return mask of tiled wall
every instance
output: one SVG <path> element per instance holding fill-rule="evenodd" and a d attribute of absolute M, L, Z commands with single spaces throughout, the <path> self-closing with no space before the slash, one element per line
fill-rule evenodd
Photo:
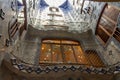
<path fill-rule="evenodd" d="M 16 15 L 17 13 L 16 13 L 16 10 L 13 10 L 13 8 L 15 9 L 16 7 L 15 5 L 12 5 L 12 2 L 15 3 L 16 0 L 0 0 L 0 9 L 2 9 L 4 13 L 4 16 L 3 17 L 4 17 L 4 20 L 3 20 L 0 18 L 0 34 L 2 34 L 2 38 L 1 38 L 4 44 L 5 44 L 4 42 L 5 42 L 6 39 L 9 39 L 9 35 L 8 35 L 8 26 L 9 26 L 9 23 L 12 23 L 15 19 L 18 16 Z M 12 7 L 13 6 L 13 7 Z M 12 7 L 12 8 L 11 7 Z"/>
<path fill-rule="evenodd" d="M 14 19 L 16 16 L 16 11 L 13 11 L 12 8 L 14 8 L 15 10 L 16 6 L 12 7 L 11 9 L 12 4 L 11 6 L 12 1 L 13 2 L 15 2 L 15 0 L 0 0 L 0 9 L 2 9 L 4 15 L 2 15 L 2 18 L 0 16 L 0 33 L 2 36 L 0 39 L 0 54 L 1 55 L 3 56 L 0 56 L 0 63 L 1 63 L 1 59 L 2 60 L 4 56 L 2 55 L 4 54 L 1 50 L 2 49 L 3 51 L 4 48 L 2 47 L 5 47 L 5 40 L 8 39 L 9 39 L 8 30 L 8 26 L 10 21 L 14 20 Z M 2 19 L 3 17 L 5 19 Z M 5 52 L 7 51 L 6 49 Z M 14 17 L 13 18 L 13 16 L 14 16 Z M 11 23 L 12 23 L 12 22 L 11 21 Z"/>
<path fill-rule="evenodd" d="M 97 38 L 96 41 L 99 46 L 97 49 L 98 50 L 101 52 L 99 54 L 105 63 L 105 64 L 109 65 L 118 64 L 116 63 L 120 62 L 120 57 L 119 59 L 120 55 L 120 49 L 119 51 L 120 47 L 120 43 L 112 37 L 108 43 L 107 42 L 107 46 L 103 46 L 99 40 Z M 94 13 L 95 13 L 95 14 L 97 18 L 96 19 L 92 18 L 93 25 L 91 27 L 93 31 L 94 34 L 96 29 L 96 24 L 98 23 L 96 23 L 99 17 L 100 13 L 100 12 L 102 9 L 101 5 L 102 7 L 105 3 L 104 4 L 102 3 L 94 2 L 96 3 L 92 3 L 95 4 L 96 8 L 97 8 Z M 115 3 L 115 2 L 111 3 L 108 3 L 108 4 L 116 7 L 120 9 L 120 2 Z"/>

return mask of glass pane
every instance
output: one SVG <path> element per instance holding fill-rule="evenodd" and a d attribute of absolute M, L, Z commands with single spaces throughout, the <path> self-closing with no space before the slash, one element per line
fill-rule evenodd
<path fill-rule="evenodd" d="M 75 53 L 78 63 L 83 64 L 88 64 L 89 63 L 84 54 L 80 46 L 73 46 L 73 48 L 75 52 Z"/>
<path fill-rule="evenodd" d="M 51 45 L 49 44 L 42 44 L 42 47 L 40 55 L 40 62 L 51 62 Z"/>
<path fill-rule="evenodd" d="M 58 63 L 56 62 L 61 63 L 63 62 L 62 57 L 61 48 L 60 50 L 60 45 L 52 45 L 52 62 L 54 63 Z"/>
<path fill-rule="evenodd" d="M 75 63 L 76 62 L 75 59 L 73 52 L 72 47 L 67 45 L 64 45 L 63 48 L 65 58 L 65 62 L 70 63 Z"/>

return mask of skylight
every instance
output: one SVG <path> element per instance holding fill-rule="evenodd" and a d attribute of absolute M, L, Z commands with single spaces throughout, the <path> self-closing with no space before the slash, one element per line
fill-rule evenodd
<path fill-rule="evenodd" d="M 66 1 L 67 0 L 45 0 L 49 5 L 50 6 L 51 6 L 54 7 L 52 6 L 56 7 L 60 6 L 60 5 Z M 72 0 L 69 1 L 72 2 Z"/>

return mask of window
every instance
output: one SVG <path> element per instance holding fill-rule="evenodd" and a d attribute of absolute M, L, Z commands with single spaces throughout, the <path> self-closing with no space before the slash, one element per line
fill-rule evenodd
<path fill-rule="evenodd" d="M 101 12 L 101 17 L 98 23 L 98 25 L 96 31 L 96 35 L 97 37 L 104 46 L 106 45 L 106 42 L 107 44 L 110 38 L 111 37 L 112 37 L 114 32 L 115 32 L 114 37 L 118 39 L 117 40 L 119 40 L 118 37 L 119 39 L 119 31 L 117 30 L 116 29 L 117 25 L 117 19 L 120 12 L 119 9 L 113 6 L 109 5 L 105 5 L 105 6 L 102 13 Z M 114 31 L 116 30 L 116 32 Z M 117 34 L 117 38 L 116 36 Z"/>
<path fill-rule="evenodd" d="M 40 64 L 45 63 L 54 63 L 65 64 L 69 63 L 74 64 L 78 63 L 77 64 L 89 65 L 90 66 L 92 65 L 89 59 L 87 58 L 86 53 L 84 53 L 81 47 L 79 42 L 75 41 L 65 40 L 43 40 L 42 43 L 41 51 L 40 56 Z M 93 56 L 91 57 L 95 57 L 97 56 Z M 95 60 L 93 59 L 89 58 L 92 60 Z M 92 54 L 91 52 L 90 56 Z M 97 53 L 94 54 L 97 55 Z"/>
<path fill-rule="evenodd" d="M 118 28 L 116 28 L 116 30 L 113 35 L 113 37 L 117 40 L 118 40 L 119 43 L 120 41 L 120 29 Z"/>
<path fill-rule="evenodd" d="M 49 63 L 81 63 L 85 64 L 86 63 L 87 65 L 87 62 L 82 50 L 80 46 L 79 42 L 75 41 L 63 40 L 43 40 L 42 43 L 42 45 L 40 59 L 40 63 L 42 62 L 47 63 L 51 62 Z"/>

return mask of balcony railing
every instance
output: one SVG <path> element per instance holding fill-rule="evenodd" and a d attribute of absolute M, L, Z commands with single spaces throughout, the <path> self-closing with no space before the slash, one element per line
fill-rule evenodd
<path fill-rule="evenodd" d="M 17 68 L 17 69 L 26 73 L 35 74 L 47 73 L 51 72 L 55 72 L 64 71 L 64 72 L 69 71 L 74 71 L 72 72 L 77 71 L 78 71 L 82 73 L 95 74 L 110 74 L 119 73 L 120 71 L 120 63 L 117 64 L 113 66 L 103 67 L 99 67 L 99 68 L 91 66 L 84 65 L 80 64 L 57 64 L 45 63 L 41 63 L 41 64 L 37 66 L 37 64 L 35 67 L 35 65 L 24 62 L 12 54 L 9 54 L 10 60 L 7 59 L 8 62 L 9 60 L 12 66 L 13 64 L 13 67 Z"/>

